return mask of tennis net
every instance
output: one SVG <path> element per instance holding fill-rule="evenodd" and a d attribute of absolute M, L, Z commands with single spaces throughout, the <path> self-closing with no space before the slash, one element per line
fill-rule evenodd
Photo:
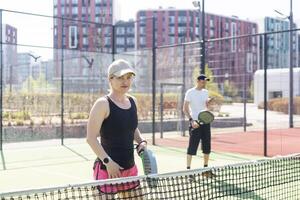
<path fill-rule="evenodd" d="M 176 172 L 171 173 L 143 176 L 131 177 L 124 179 L 117 179 L 102 181 L 97 181 L 81 184 L 21 191 L 0 193 L 1 200 L 26 199 L 103 199 L 163 199 L 167 200 L 172 199 L 176 200 L 187 199 L 277 199 L 300 199 L 300 155 L 289 155 L 291 156 L 279 157 L 247 162 L 238 164 Z M 127 191 L 125 192 L 119 192 L 115 194 L 116 191 Z"/>

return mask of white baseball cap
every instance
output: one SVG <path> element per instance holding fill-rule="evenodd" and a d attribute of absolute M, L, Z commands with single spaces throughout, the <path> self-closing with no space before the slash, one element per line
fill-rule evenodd
<path fill-rule="evenodd" d="M 124 75 L 128 73 L 133 73 L 131 74 L 136 75 L 136 73 L 135 71 L 129 63 L 129 62 L 126 61 L 122 59 L 118 59 L 111 63 L 108 68 L 108 77 L 114 76 L 119 77 Z"/>

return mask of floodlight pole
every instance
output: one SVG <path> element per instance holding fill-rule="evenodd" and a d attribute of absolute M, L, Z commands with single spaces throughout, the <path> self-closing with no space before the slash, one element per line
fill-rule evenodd
<path fill-rule="evenodd" d="M 202 30 L 201 28 L 202 32 L 202 39 L 201 54 L 201 73 L 204 74 L 205 74 L 205 53 L 206 55 L 205 50 L 205 15 L 204 4 L 204 0 L 202 0 Z"/>
<path fill-rule="evenodd" d="M 201 74 L 205 74 L 205 15 L 204 4 L 204 0 L 202 0 L 202 12 L 201 9 L 201 5 L 200 1 L 193 1 L 193 3 L 194 7 L 199 8 L 199 24 L 198 28 L 200 45 L 200 56 L 199 60 L 201 63 L 200 68 L 200 72 Z M 200 24 L 200 20 L 202 21 Z"/>

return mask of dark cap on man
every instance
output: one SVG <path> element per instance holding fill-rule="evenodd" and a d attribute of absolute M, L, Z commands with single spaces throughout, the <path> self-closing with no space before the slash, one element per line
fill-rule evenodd
<path fill-rule="evenodd" d="M 208 79 L 206 75 L 202 74 L 200 74 L 197 78 L 197 80 L 203 80 L 210 81 L 210 80 L 209 77 Z"/>

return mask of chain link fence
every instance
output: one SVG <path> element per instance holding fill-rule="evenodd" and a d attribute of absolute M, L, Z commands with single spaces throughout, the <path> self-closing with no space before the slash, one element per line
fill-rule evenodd
<path fill-rule="evenodd" d="M 1 143 L 57 138 L 63 145 L 65 137 L 84 137 L 89 112 L 96 99 L 108 93 L 107 68 L 112 61 L 119 58 L 127 59 L 136 69 L 137 75 L 130 93 L 137 98 L 141 131 L 152 134 L 155 143 L 155 133 L 159 133 L 163 138 L 165 133 L 174 131 L 181 135 L 186 135 L 187 123 L 182 111 L 182 107 L 186 90 L 194 86 L 196 78 L 200 72 L 201 50 L 203 46 L 199 41 L 189 42 L 191 38 L 187 38 L 186 34 L 179 34 L 179 39 L 165 40 L 164 36 L 156 34 L 158 26 L 154 18 L 144 18 L 139 21 L 119 22 L 114 25 L 93 23 L 85 21 L 1 10 L 1 76 L 2 80 L 1 101 L 2 114 L 1 123 Z M 291 62 L 294 69 L 293 127 L 300 127 L 300 92 L 299 29 L 292 31 L 293 38 L 292 57 L 289 43 L 290 31 L 282 31 L 259 34 L 245 31 L 244 35 L 222 38 L 210 38 L 205 41 L 205 71 L 211 80 L 207 85 L 210 95 L 216 99 L 211 107 L 216 117 L 213 127 L 213 133 L 228 133 L 241 132 L 246 134 L 257 131 L 261 133 L 256 140 L 266 140 L 266 131 L 278 130 L 282 142 L 275 148 L 282 149 L 277 153 L 284 152 L 286 138 L 295 136 L 288 136 L 286 129 L 290 127 L 291 119 L 289 115 L 289 94 L 290 90 L 289 77 Z M 268 138 L 279 136 L 270 134 Z M 259 148 L 264 148 L 262 144 Z"/>

